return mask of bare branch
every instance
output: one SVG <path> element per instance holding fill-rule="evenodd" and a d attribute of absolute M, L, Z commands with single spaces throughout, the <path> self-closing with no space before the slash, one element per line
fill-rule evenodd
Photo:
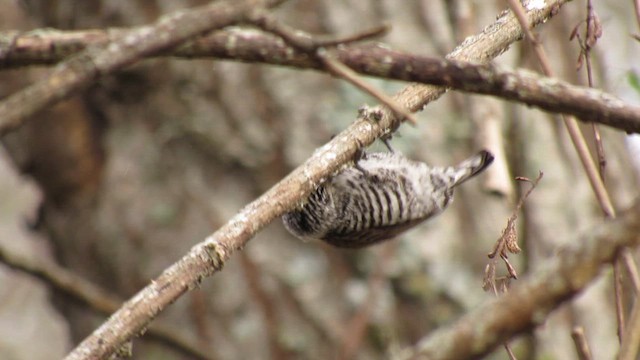
<path fill-rule="evenodd" d="M 379 137 L 394 130 L 400 124 L 390 114 L 386 114 L 377 123 L 360 118 L 330 142 L 317 150 L 306 162 L 256 200 L 245 207 L 217 231 L 195 246 L 181 259 L 165 271 L 125 304 L 67 356 L 67 360 L 103 358 L 117 349 L 121 344 L 135 336 L 166 307 L 187 291 L 196 287 L 205 278 L 220 270 L 232 254 L 246 245 L 254 235 L 273 220 L 294 207 L 323 181 L 344 164 L 351 160 L 361 146 L 369 145 Z M 475 59 L 480 62 L 485 62 L 505 51 L 508 46 L 522 36 L 516 20 L 510 14 L 506 13 L 497 19 L 495 24 L 484 32 L 466 41 L 455 50 L 453 58 L 464 59 Z M 443 93 L 443 89 L 419 85 L 412 85 L 395 96 L 396 100 L 413 111 L 417 111 Z M 549 18 L 565 1 L 558 0 L 541 9 L 534 10 L 529 13 L 532 23 L 537 24 Z"/>
<path fill-rule="evenodd" d="M 636 266 L 635 261 L 631 252 L 629 249 L 623 249 L 621 254 L 622 258 L 625 263 L 625 268 L 627 269 L 629 277 L 633 286 L 634 291 L 636 296 L 640 295 L 640 275 Z"/>
<path fill-rule="evenodd" d="M 381 91 L 369 84 L 359 77 L 348 67 L 328 54 L 324 53 L 324 54 L 319 55 L 322 61 L 330 72 L 344 79 L 363 91 L 369 94 L 391 109 L 395 113 L 397 117 L 406 119 L 413 125 L 417 125 L 417 120 L 408 110 L 404 108 L 393 99 Z"/>
<path fill-rule="evenodd" d="M 579 326 L 575 326 L 571 333 L 576 349 L 576 351 L 580 360 L 592 360 L 592 357 L 590 348 L 584 333 L 584 329 Z"/>
<path fill-rule="evenodd" d="M 615 307 L 617 327 L 617 333 L 620 344 L 622 342 L 626 327 L 626 322 L 624 306 L 623 281 L 622 276 L 622 261 L 616 261 L 613 265 L 613 274 L 614 296 Z"/>
<path fill-rule="evenodd" d="M 640 349 L 640 303 L 637 298 L 628 321 L 628 325 L 626 331 L 622 337 L 622 342 L 620 348 L 617 360 L 633 360 L 638 358 L 638 353 Z"/>
<path fill-rule="evenodd" d="M 343 46 L 332 51 L 332 56 L 355 71 L 367 75 L 448 87 L 462 91 L 495 96 L 537 107 L 549 112 L 571 114 L 583 121 L 595 122 L 620 129 L 629 133 L 640 133 L 640 107 L 627 104 L 615 97 L 601 91 L 572 85 L 558 79 L 548 78 L 523 70 L 513 71 L 493 65 L 485 65 L 452 59 L 446 60 L 409 54 L 393 50 L 381 45 L 367 44 Z M 199 38 L 175 49 L 157 54 L 190 58 L 209 57 L 239 61 L 256 62 L 310 69 L 322 69 L 323 65 L 309 54 L 286 45 L 282 40 L 255 30 L 244 30 L 235 28 Z M 120 30 L 102 31 L 95 30 L 78 32 L 49 31 L 17 35 L 13 32 L 0 34 L 0 54 L 6 53 L 0 64 L 0 68 L 27 63 L 52 63 L 88 45 L 103 44 L 116 39 L 132 30 Z M 1 44 L 13 42 L 14 46 L 12 51 L 3 51 Z M 7 131 L 0 121 L 0 134 Z"/>
<path fill-rule="evenodd" d="M 231 1 L 217 2 L 187 11 L 180 11 L 164 17 L 151 25 L 143 26 L 116 38 L 106 46 L 91 46 L 73 56 L 56 67 L 48 77 L 10 96 L 0 103 L 0 136 L 21 124 L 24 119 L 47 106 L 51 105 L 86 87 L 97 78 L 115 71 L 138 61 L 144 57 L 175 46 L 186 40 L 213 30 L 235 24 L 245 19 L 247 12 L 257 6 L 266 5 L 273 6 L 282 0 L 244 0 L 235 2 Z M 14 38 L 11 44 L 17 43 Z"/>
<path fill-rule="evenodd" d="M 507 343 L 505 343 L 504 346 L 506 351 L 508 355 L 510 360 L 517 360 L 517 358 L 513 352 L 509 344 Z"/>
<path fill-rule="evenodd" d="M 369 94 L 391 109 L 400 118 L 404 118 L 410 121 L 413 125 L 417 125 L 417 121 L 410 111 L 404 108 L 393 99 L 388 96 L 381 91 L 372 86 L 356 75 L 356 73 L 329 53 L 327 47 L 332 46 L 345 45 L 338 40 L 331 39 L 323 41 L 318 40 L 310 35 L 303 32 L 289 27 L 283 24 L 273 17 L 261 11 L 255 13 L 251 18 L 252 22 L 262 29 L 277 35 L 294 48 L 308 53 L 310 57 L 314 57 L 322 63 L 325 69 L 336 76 L 345 80 L 361 90 Z M 348 38 L 350 41 L 363 39 L 365 36 L 361 35 L 357 35 Z M 366 35 L 377 34 L 381 31 L 370 31 L 365 33 Z M 385 30 L 388 28 L 381 28 Z"/>
<path fill-rule="evenodd" d="M 640 27 L 640 0 L 633 0 L 634 6 L 636 21 L 637 22 L 639 27 Z M 640 37 L 637 35 L 632 35 L 637 38 L 640 42 Z"/>
<path fill-rule="evenodd" d="M 571 116 L 563 116 L 563 121 L 584 169 L 596 198 L 606 218 L 616 218 L 616 212 L 613 206 L 608 192 L 604 184 L 602 174 L 596 166 L 590 153 L 585 140 L 575 118 Z M 533 46 L 536 55 L 545 75 L 549 76 L 553 76 L 553 72 L 546 52 L 541 44 L 528 26 L 528 22 L 521 3 L 516 0 L 507 0 L 511 9 L 515 14 Z M 621 267 L 623 264 L 621 259 L 617 259 L 614 264 L 614 280 L 616 311 L 618 330 L 618 335 L 621 340 L 625 330 L 625 321 L 623 307 L 623 296 Z M 585 49 L 587 49 L 595 43 L 596 35 L 591 35 L 591 40 L 585 40 Z M 635 267 L 635 262 L 626 262 L 624 265 Z M 585 50 L 587 60 L 588 62 L 588 50 Z M 630 270 L 630 272 L 637 272 L 637 270 Z"/>
<path fill-rule="evenodd" d="M 518 254 L 521 250 L 517 243 L 517 234 L 515 224 L 518 217 L 518 213 L 526 200 L 539 183 L 543 176 L 542 171 L 534 181 L 526 178 L 516 178 L 516 180 L 531 182 L 531 186 L 519 200 L 509 219 L 500 237 L 497 241 L 492 251 L 488 254 L 489 262 L 485 268 L 485 274 L 482 287 L 485 291 L 492 290 L 495 296 L 500 296 L 500 293 L 507 293 L 511 279 L 517 279 L 518 277 L 515 268 L 508 260 L 508 253 Z M 508 276 L 502 277 L 501 279 L 496 278 L 496 270 L 498 259 L 497 254 L 503 260 L 507 269 Z M 510 359 L 515 360 L 516 358 L 508 341 L 505 341 L 503 345 Z M 497 285 L 499 279 L 501 283 L 503 291 L 499 292 Z"/>
<path fill-rule="evenodd" d="M 530 182 L 531 186 L 519 200 L 516 206 L 508 220 L 506 225 L 500 237 L 496 242 L 493 249 L 488 255 L 490 260 L 485 269 L 485 276 L 483 282 L 483 290 L 493 289 L 496 294 L 496 269 L 498 256 L 503 260 L 508 271 L 509 278 L 517 279 L 517 273 L 515 269 L 508 260 L 508 253 L 518 254 L 521 250 L 517 243 L 517 234 L 515 224 L 520 210 L 526 200 L 542 179 L 544 173 L 540 172 L 537 178 L 533 181 L 527 178 L 519 177 L 515 180 Z"/>
<path fill-rule="evenodd" d="M 574 296 L 597 276 L 603 267 L 614 260 L 620 250 L 626 246 L 634 246 L 640 244 L 640 239 L 637 235 L 640 230 L 640 199 L 630 209 L 622 214 L 619 218 L 605 222 L 585 234 L 583 238 L 564 247 L 551 259 L 541 266 L 537 272 L 531 274 L 510 289 L 508 293 L 490 301 L 464 316 L 450 326 L 436 331 L 423 340 L 415 347 L 407 350 L 399 359 L 420 358 L 433 360 L 478 358 L 488 353 L 508 339 L 525 332 L 532 327 L 543 324 L 549 313 Z"/>
<path fill-rule="evenodd" d="M 585 140 L 578 126 L 576 119 L 571 116 L 563 116 L 563 121 L 588 178 L 594 193 L 600 205 L 602 210 L 607 217 L 615 217 L 615 212 L 608 193 L 591 156 Z M 529 22 L 526 17 L 525 10 L 520 2 L 516 0 L 507 0 L 509 6 L 518 19 L 527 37 L 533 46 L 534 51 L 545 75 L 551 77 L 554 75 L 547 55 L 542 45 L 530 29 Z"/>
<path fill-rule="evenodd" d="M 579 33 L 580 24 L 577 25 L 572 33 L 576 37 L 581 48 L 581 51 L 578 62 L 578 68 L 582 67 L 582 59 L 586 64 L 586 69 L 588 81 L 588 87 L 594 88 L 593 71 L 591 61 L 591 49 L 602 35 L 602 25 L 597 14 L 593 8 L 591 0 L 587 0 L 587 16 L 585 22 L 584 40 Z M 592 124 L 592 131 L 596 146 L 596 151 L 599 167 L 599 175 L 604 183 L 604 175 L 606 167 L 606 159 L 600 130 L 596 124 Z"/>

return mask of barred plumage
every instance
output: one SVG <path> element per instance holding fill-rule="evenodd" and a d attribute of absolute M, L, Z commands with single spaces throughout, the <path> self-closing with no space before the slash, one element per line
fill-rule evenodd
<path fill-rule="evenodd" d="M 319 239 L 337 247 L 358 248 L 374 244 L 391 238 L 427 219 L 442 212 L 451 201 L 454 187 L 481 172 L 493 162 L 493 155 L 487 151 L 481 152 L 453 167 L 430 167 L 425 163 L 411 160 L 397 152 L 368 154 L 358 161 L 356 166 L 346 168 L 323 184 L 311 194 L 302 208 L 283 215 L 284 226 L 293 234 L 302 239 Z"/>

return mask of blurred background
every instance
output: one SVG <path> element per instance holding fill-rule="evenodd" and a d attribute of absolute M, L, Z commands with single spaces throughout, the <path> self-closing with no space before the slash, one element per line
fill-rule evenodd
<path fill-rule="evenodd" d="M 244 206 L 268 189 L 354 120 L 359 106 L 376 102 L 344 82 L 318 72 L 205 59 L 191 60 L 165 58 L 146 60 L 95 82 L 89 89 L 33 117 L 26 125 L 0 140 L 0 245 L 38 263 L 55 262 L 120 298 L 129 298 Z M 527 184 L 514 182 L 515 175 L 534 179 L 542 170 L 544 178 L 528 200 L 518 220 L 519 242 L 523 252 L 510 258 L 521 277 L 535 270 L 563 244 L 573 242 L 603 218 L 559 117 L 496 99 L 450 92 L 418 114 L 418 127 L 403 126 L 391 144 L 409 157 L 436 165 L 450 165 L 485 147 L 499 156 L 488 172 L 461 187 L 450 210 L 388 243 L 358 251 L 337 250 L 320 243 L 303 243 L 286 232 L 279 221 L 272 223 L 229 261 L 222 272 L 203 282 L 201 288 L 184 295 L 157 319 L 176 335 L 195 344 L 212 359 L 376 359 L 389 357 L 495 295 L 481 289 L 487 257 Z M 380 41 L 410 53 L 442 57 L 469 35 L 482 31 L 507 6 L 504 1 L 438 0 L 425 1 L 353 0 L 330 1 L 294 0 L 275 11 L 279 18 L 292 26 L 317 34 L 352 34 L 388 21 L 393 30 Z M 105 316 L 39 280 L 0 264 L 0 354 L 2 359 L 59 359 L 105 320 Z M 93 0 L 0 0 L 1 31 L 52 28 L 70 30 L 138 26 L 152 22 L 166 13 L 206 3 L 201 0 Z M 558 309 L 541 328 L 512 343 L 518 359 L 576 359 L 570 335 L 572 325 L 583 325 L 596 359 L 611 358 L 618 351 L 611 274 L 608 270 L 574 301 Z M 629 35 L 639 32 L 632 1 L 596 1 L 604 35 L 592 51 L 595 85 L 632 103 L 640 103 L 638 83 L 640 44 Z M 568 36 L 586 16 L 586 1 L 572 1 L 539 30 L 558 77 L 585 86 L 586 71 L 576 69 L 580 46 Z M 621 132 L 601 127 L 607 163 L 605 181 L 617 209 L 628 206 L 638 194 L 640 148 Z M 163 341 L 145 336 L 133 342 L 134 359 L 195 359 Z M 0 71 L 0 96 L 6 97 L 50 72 L 46 66 Z M 538 69 L 530 48 L 520 42 L 495 61 L 505 67 Z M 367 79 L 390 95 L 405 86 L 401 83 Z M 501 348 L 488 358 L 505 359 L 507 355 Z M 591 126 L 584 126 L 585 137 L 592 139 Z M 378 143 L 370 151 L 386 151 Z"/>

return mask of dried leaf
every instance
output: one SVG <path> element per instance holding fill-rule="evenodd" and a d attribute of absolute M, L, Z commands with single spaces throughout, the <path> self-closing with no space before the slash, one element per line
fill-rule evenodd
<path fill-rule="evenodd" d="M 589 18 L 586 36 L 585 47 L 588 49 L 592 48 L 596 43 L 598 39 L 602 36 L 603 29 L 599 17 L 593 10 L 589 15 L 590 19 Z"/>
<path fill-rule="evenodd" d="M 515 217 L 513 220 L 508 222 L 505 237 L 505 241 L 506 250 L 511 253 L 516 254 L 520 252 L 521 250 L 517 243 L 517 231 L 515 227 Z"/>

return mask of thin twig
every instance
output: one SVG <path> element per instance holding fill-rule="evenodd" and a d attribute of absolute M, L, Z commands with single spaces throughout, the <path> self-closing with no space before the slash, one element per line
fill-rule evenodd
<path fill-rule="evenodd" d="M 596 122 L 591 124 L 592 131 L 594 138 L 596 150 L 596 154 L 598 161 L 598 168 L 600 177 L 604 184 L 605 178 L 605 173 L 607 164 L 604 149 L 601 133 L 599 127 Z M 589 87 L 593 88 L 592 70 L 590 52 L 588 49 L 585 53 L 586 65 L 588 76 L 588 81 Z"/>
<path fill-rule="evenodd" d="M 615 217 L 615 212 L 609 196 L 592 159 L 585 141 L 580 131 L 575 118 L 568 116 L 562 116 L 568 132 L 581 161 L 596 197 L 603 211 L 607 217 Z M 521 3 L 517 0 L 507 0 L 510 8 L 518 19 L 527 37 L 530 41 L 545 75 L 550 77 L 554 76 L 547 55 L 542 46 L 530 29 L 528 20 Z"/>
<path fill-rule="evenodd" d="M 627 268 L 628 272 L 632 279 L 636 296 L 637 299 L 639 283 L 637 266 L 630 252 L 627 250 L 622 252 L 620 257 L 616 261 L 614 265 L 614 288 L 618 336 L 621 344 L 626 336 L 632 336 L 629 334 L 625 334 L 625 330 L 624 301 L 622 270 L 623 266 Z M 589 87 L 593 87 L 593 79 L 591 63 L 591 48 L 596 45 L 598 39 L 602 34 L 602 26 L 592 4 L 592 0 L 587 0 L 587 13 L 584 39 L 580 38 L 579 25 L 574 29 L 572 36 L 575 35 L 580 45 L 581 49 L 580 59 L 585 59 Z M 606 159 L 600 132 L 597 125 L 593 122 L 592 126 L 596 148 L 596 152 L 599 165 L 600 177 L 604 182 L 604 175 L 606 167 Z M 631 333 L 634 329 L 628 329 Z M 580 67 L 582 63 L 580 60 L 579 65 Z"/>
<path fill-rule="evenodd" d="M 640 27 L 640 0 L 634 0 L 634 6 L 636 21 L 639 27 Z"/>
<path fill-rule="evenodd" d="M 592 360 L 591 351 L 587 340 L 584 331 L 583 327 L 577 326 L 573 328 L 571 334 L 579 360 Z"/>
<path fill-rule="evenodd" d="M 629 277 L 633 286 L 634 291 L 636 296 L 640 296 L 640 275 L 636 266 L 635 265 L 635 261 L 631 252 L 630 249 L 623 249 L 621 253 L 622 259 L 626 263 L 625 268 L 627 269 Z"/>
<path fill-rule="evenodd" d="M 508 260 L 508 253 L 518 253 L 520 249 L 517 244 L 517 236 L 515 224 L 520 210 L 526 200 L 542 179 L 544 173 L 540 172 L 538 176 L 533 182 L 529 179 L 521 177 L 515 178 L 520 181 L 526 181 L 530 183 L 530 187 L 519 200 L 516 206 L 508 220 L 506 226 L 503 230 L 502 234 L 495 244 L 493 249 L 488 255 L 490 261 L 487 265 L 483 285 L 484 290 L 495 287 L 495 276 L 498 256 L 502 258 L 508 270 L 509 276 L 511 278 L 517 279 L 517 274 L 514 268 Z"/>
<path fill-rule="evenodd" d="M 582 21 L 575 27 L 570 36 L 570 40 L 576 38 L 581 49 L 577 64 L 578 70 L 583 66 L 583 59 L 586 66 L 588 85 L 590 88 L 594 88 L 593 73 L 591 62 L 591 49 L 596 45 L 597 41 L 602 35 L 602 26 L 597 15 L 594 10 L 591 0 L 587 0 L 587 12 L 586 19 Z M 606 159 L 599 127 L 594 123 L 592 129 L 596 147 L 596 155 L 598 160 L 599 170 L 599 175 L 604 183 L 604 176 L 606 165 Z M 580 27 L 583 22 L 585 24 L 584 39 L 580 34 Z"/>
<path fill-rule="evenodd" d="M 589 151 L 575 118 L 568 116 L 563 116 L 564 123 L 585 170 L 590 183 L 605 217 L 612 219 L 616 217 L 616 213 L 598 170 L 595 165 Z M 527 37 L 531 42 L 544 74 L 549 77 L 553 76 L 549 60 L 544 49 L 531 30 L 522 5 L 518 0 L 507 0 L 511 9 L 518 19 Z M 624 333 L 624 316 L 622 300 L 621 273 L 619 264 L 620 260 L 618 258 L 614 264 L 614 282 L 616 302 L 616 315 L 618 322 L 618 335 L 621 340 Z M 635 262 L 625 262 L 624 265 L 633 267 L 630 272 L 637 272 Z"/>
<path fill-rule="evenodd" d="M 286 43 L 299 50 L 308 54 L 314 54 L 319 48 L 326 47 L 333 47 L 361 41 L 384 35 L 390 30 L 389 24 L 383 24 L 376 27 L 343 37 L 328 37 L 314 36 L 299 30 L 289 27 L 262 9 L 257 9 L 249 14 L 248 21 L 257 27 L 267 32 L 272 33 L 283 39 Z"/>
<path fill-rule="evenodd" d="M 603 182 L 606 180 L 604 176 L 607 164 L 604 149 L 601 133 L 599 127 L 596 123 L 592 123 L 591 126 L 596 146 L 596 153 L 598 161 L 598 166 L 599 174 Z M 586 66 L 590 66 L 590 60 L 586 62 L 589 64 Z"/>
<path fill-rule="evenodd" d="M 331 47 L 344 46 L 353 43 L 368 40 L 386 35 L 391 29 L 391 25 L 386 23 L 382 24 L 362 31 L 361 32 L 341 37 L 323 39 L 318 37 L 314 37 L 314 42 L 316 47 Z"/>
<path fill-rule="evenodd" d="M 599 90 L 575 86 L 559 80 L 543 77 L 529 71 L 504 69 L 493 64 L 487 65 L 434 58 L 400 52 L 378 44 L 341 46 L 332 50 L 331 55 L 360 74 L 390 79 L 444 86 L 461 91 L 495 96 L 533 106 L 549 112 L 571 114 L 583 121 L 596 122 L 631 133 L 640 133 L 640 107 L 625 103 L 616 98 Z M 186 58 L 214 58 L 248 62 L 256 62 L 300 68 L 321 70 L 325 67 L 318 59 L 285 44 L 279 38 L 255 30 L 234 28 L 195 39 L 179 47 L 155 54 L 157 56 L 174 56 Z M 62 31 L 50 30 L 19 34 L 15 45 L 0 63 L 0 69 L 21 65 L 54 63 L 87 46 L 96 46 L 110 42 L 135 30 L 114 29 L 108 30 Z M 0 32 L 0 49 L 5 38 L 9 42 L 16 37 L 14 33 Z M 7 132 L 0 121 L 0 133 Z M 418 105 L 411 109 L 419 109 Z"/>
<path fill-rule="evenodd" d="M 358 119 L 324 146 L 316 150 L 306 162 L 256 200 L 246 206 L 217 231 L 195 246 L 181 259 L 168 268 L 148 285 L 126 303 L 67 356 L 67 360 L 104 358 L 137 334 L 163 310 L 186 292 L 198 286 L 201 281 L 219 271 L 233 254 L 244 247 L 255 234 L 276 218 L 298 205 L 300 201 L 316 189 L 317 185 L 354 157 L 360 147 L 368 145 L 398 126 L 397 120 L 390 116 L 383 116 L 380 121 L 374 122 Z M 513 16 L 505 13 L 497 19 L 490 32 L 484 32 L 463 43 L 449 56 L 453 59 L 474 59 L 478 62 L 484 63 L 503 52 L 509 45 L 520 38 L 522 33 Z M 411 85 L 393 97 L 412 111 L 419 109 L 443 94 L 444 89 L 420 85 Z M 547 1 L 545 8 L 530 11 L 534 24 L 541 23 L 555 13 L 565 0 Z M 585 282 L 589 277 L 581 276 Z"/>
<path fill-rule="evenodd" d="M 311 56 L 317 58 L 325 67 L 329 72 L 349 82 L 361 90 L 369 94 L 388 107 L 397 114 L 399 118 L 406 118 L 414 125 L 418 124 L 416 118 L 406 109 L 392 98 L 388 96 L 363 80 L 352 70 L 347 66 L 328 53 L 328 46 L 335 47 L 339 45 L 345 44 L 338 39 L 316 40 L 314 37 L 299 30 L 293 29 L 280 22 L 272 16 L 262 11 L 257 11 L 252 15 L 251 20 L 254 24 L 265 31 L 270 32 L 280 37 L 287 43 L 298 50 L 306 52 Z M 380 34 L 380 31 L 368 31 L 348 37 L 347 41 L 362 40 L 372 36 Z M 382 29 L 388 29 L 388 27 L 382 27 Z"/>
<path fill-rule="evenodd" d="M 329 71 L 346 80 L 358 88 L 369 94 L 388 107 L 397 114 L 399 118 L 406 118 L 412 125 L 417 125 L 417 121 L 413 114 L 399 104 L 392 98 L 371 85 L 362 79 L 352 70 L 337 60 L 331 57 L 331 55 L 324 53 L 319 53 L 321 60 L 329 70 Z"/>
<path fill-rule="evenodd" d="M 613 264 L 613 273 L 614 293 L 615 307 L 616 311 L 617 329 L 617 334 L 619 342 L 622 343 L 623 337 L 625 333 L 626 324 L 624 307 L 622 269 L 621 270 L 622 262 L 616 260 Z"/>
<path fill-rule="evenodd" d="M 503 280 L 503 285 L 504 293 L 508 292 L 508 287 L 510 279 L 517 279 L 517 274 L 515 269 L 508 260 L 508 253 L 518 253 L 520 249 L 517 244 L 517 237 L 515 225 L 519 212 L 527 198 L 538 185 L 543 176 L 541 171 L 535 181 L 532 181 L 526 178 L 517 178 L 517 180 L 530 182 L 531 186 L 519 200 L 516 206 L 508 220 L 507 225 L 503 231 L 501 237 L 497 240 L 493 250 L 488 255 L 490 260 L 485 269 L 485 274 L 483 284 L 483 289 L 488 290 L 490 287 L 497 298 L 500 294 L 497 287 L 496 269 L 498 256 L 503 259 L 508 271 L 508 275 Z M 512 350 L 507 340 L 503 345 L 508 355 L 511 360 L 516 360 L 516 357 Z"/>
<path fill-rule="evenodd" d="M 517 360 L 517 358 L 514 353 L 509 344 L 507 343 L 509 342 L 505 342 L 504 345 L 504 347 L 508 355 L 510 360 Z"/>

